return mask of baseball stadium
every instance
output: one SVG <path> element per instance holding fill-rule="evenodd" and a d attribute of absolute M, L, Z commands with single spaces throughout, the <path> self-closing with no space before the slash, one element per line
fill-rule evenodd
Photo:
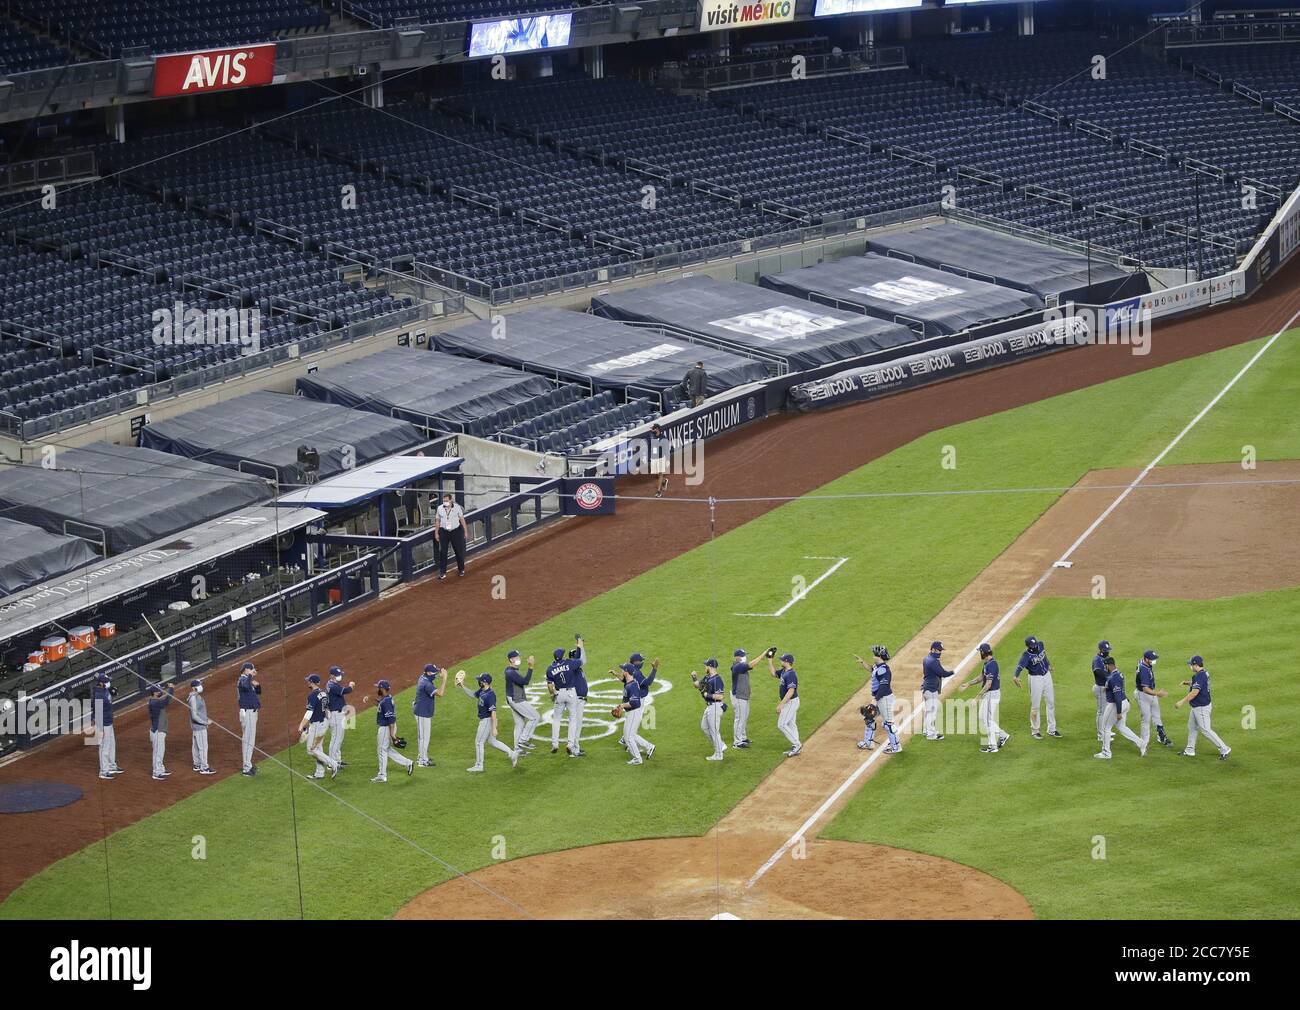
<path fill-rule="evenodd" d="M 805 0 L 747 5 L 724 0 L 122 0 L 14 0 L 0 21 L 0 919 L 24 921 L 185 920 L 1293 920 L 1300 914 L 1299 699 L 1290 666 L 1300 627 L 1300 246 L 1300 9 L 1211 0 Z"/>

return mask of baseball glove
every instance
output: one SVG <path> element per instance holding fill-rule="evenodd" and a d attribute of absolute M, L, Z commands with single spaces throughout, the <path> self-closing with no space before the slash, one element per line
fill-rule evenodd
<path fill-rule="evenodd" d="M 616 719 L 622 718 L 624 714 L 624 707 L 620 704 L 615 706 L 611 710 L 611 715 Z"/>
<path fill-rule="evenodd" d="M 455 685 L 458 687 L 462 687 L 465 681 L 466 675 L 464 670 L 459 670 L 455 675 Z"/>
<path fill-rule="evenodd" d="M 775 657 L 777 652 L 777 647 L 773 646 L 768 648 L 765 652 L 765 657 L 770 659 Z"/>
<path fill-rule="evenodd" d="M 860 714 L 867 720 L 873 720 L 877 718 L 879 714 L 878 707 L 873 704 L 868 704 L 860 707 Z"/>
<path fill-rule="evenodd" d="M 405 749 L 407 745 L 407 739 L 401 736 L 397 736 L 393 741 L 393 745 L 398 749 Z"/>

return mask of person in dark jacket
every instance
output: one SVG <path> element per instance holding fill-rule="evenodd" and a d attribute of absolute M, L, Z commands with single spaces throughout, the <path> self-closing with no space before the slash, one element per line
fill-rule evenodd
<path fill-rule="evenodd" d="M 708 375 L 704 368 L 702 361 L 697 361 L 693 367 L 687 371 L 682 384 L 685 395 L 691 402 L 692 406 L 697 407 L 703 403 L 707 396 Z"/>

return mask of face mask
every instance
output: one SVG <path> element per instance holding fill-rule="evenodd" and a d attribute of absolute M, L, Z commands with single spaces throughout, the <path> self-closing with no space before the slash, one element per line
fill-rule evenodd
<path fill-rule="evenodd" d="M 203 686 L 199 685 L 194 688 L 195 693 L 199 694 L 203 693 Z"/>

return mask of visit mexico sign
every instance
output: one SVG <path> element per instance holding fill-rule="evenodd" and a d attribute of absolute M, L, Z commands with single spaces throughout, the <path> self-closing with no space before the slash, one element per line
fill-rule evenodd
<path fill-rule="evenodd" d="M 795 10 L 794 0 L 756 0 L 752 3 L 738 2 L 734 0 L 700 0 L 698 24 L 699 31 L 709 31 L 742 28 L 793 21 Z"/>

